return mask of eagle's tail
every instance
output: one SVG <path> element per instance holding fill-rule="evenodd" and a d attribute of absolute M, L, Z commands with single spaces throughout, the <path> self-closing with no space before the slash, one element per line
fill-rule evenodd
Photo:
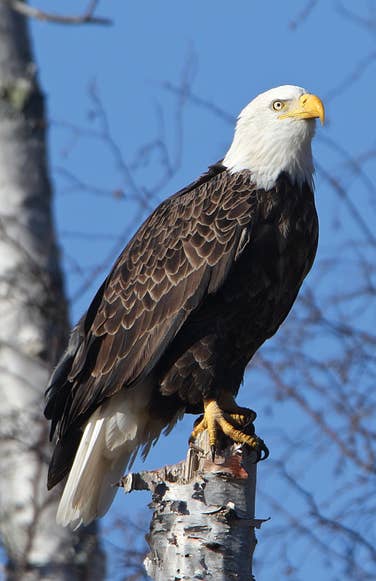
<path fill-rule="evenodd" d="M 105 514 L 112 502 L 117 490 L 115 483 L 119 481 L 126 467 L 131 464 L 140 446 L 150 447 L 151 443 L 158 437 L 163 427 L 161 423 L 152 422 L 147 411 L 151 392 L 150 385 L 138 386 L 136 390 L 126 390 L 113 396 L 98 408 L 90 418 L 86 426 L 64 489 L 57 513 L 57 522 L 62 525 L 77 528 L 81 525 L 86 525 L 96 518 Z M 144 386 L 143 393 L 139 392 Z"/>

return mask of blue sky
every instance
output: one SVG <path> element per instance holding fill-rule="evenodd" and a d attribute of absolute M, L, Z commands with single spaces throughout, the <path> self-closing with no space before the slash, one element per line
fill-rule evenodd
<path fill-rule="evenodd" d="M 47 98 L 51 171 L 56 197 L 56 222 L 63 253 L 68 296 L 72 298 L 72 323 L 81 315 L 120 249 L 141 221 L 141 214 L 131 200 L 135 192 L 154 188 L 160 177 L 160 159 L 155 151 L 147 163 L 134 167 L 141 147 L 160 136 L 163 127 L 165 142 L 173 160 L 178 156 L 176 170 L 165 186 L 156 192 L 151 205 L 185 185 L 223 155 L 230 143 L 233 131 L 232 119 L 258 92 L 283 84 L 298 84 L 321 96 L 327 108 L 327 125 L 318 129 L 314 147 L 315 157 L 325 171 L 350 177 L 345 154 L 334 150 L 328 139 L 340 145 L 343 150 L 357 156 L 375 147 L 374 117 L 375 95 L 375 39 L 373 34 L 342 14 L 339 2 L 329 0 L 313 2 L 254 2 L 238 0 L 232 4 L 210 0 L 183 3 L 170 0 L 126 2 L 108 1 L 100 5 L 98 12 L 113 19 L 112 27 L 69 27 L 37 22 L 32 22 L 32 34 L 41 83 Z M 305 421 L 288 401 L 270 404 L 274 411 L 268 414 L 264 400 L 257 408 L 257 398 L 262 386 L 258 386 L 253 397 L 247 383 L 241 390 L 240 401 L 259 411 L 257 429 L 272 447 L 274 458 L 278 460 L 280 447 L 277 433 L 286 422 L 293 426 L 295 435 L 307 449 L 295 461 L 307 463 L 305 454 L 309 453 L 311 432 L 305 432 Z M 322 173 L 317 174 L 317 202 L 321 227 L 318 261 L 322 259 L 345 238 L 362 238 L 356 225 L 328 186 Z M 258 496 L 257 517 L 273 516 L 266 527 L 280 526 L 267 495 L 285 495 L 288 508 L 299 514 L 299 501 L 276 480 L 267 465 L 259 467 L 259 487 L 267 494 Z M 182 459 L 193 417 L 189 418 L 177 426 L 172 437 L 160 441 L 147 460 L 149 468 Z M 313 548 L 298 543 L 293 558 L 299 570 L 292 579 L 343 579 L 335 565 L 332 569 L 318 558 Z M 325 453 L 303 476 L 320 492 L 324 479 L 330 488 L 333 466 Z M 146 506 L 148 496 L 140 494 L 128 499 L 120 495 L 104 525 L 123 513 L 134 516 Z M 227 114 L 227 119 L 188 98 L 180 111 L 179 98 L 165 86 L 182 87 L 182 81 L 189 82 L 191 93 Z M 279 573 L 272 540 L 268 539 L 269 557 L 262 552 L 263 533 L 258 533 L 260 554 L 264 560 L 260 580 Z M 348 186 L 348 196 L 367 204 L 369 193 L 360 178 L 352 176 Z M 373 2 L 346 0 L 341 5 L 364 17 L 375 16 Z M 111 144 L 98 137 L 103 127 L 93 95 L 99 95 L 111 133 Z M 65 13 L 78 12 L 86 3 L 66 0 L 61 7 Z M 374 156 L 362 166 L 370 181 L 375 182 L 376 170 Z M 39 7 L 50 8 L 50 1 L 41 0 Z M 303 18 L 304 7 L 311 4 L 313 9 Z M 341 229 L 333 230 L 335 220 L 341 223 Z M 130 167 L 132 171 L 132 181 L 126 173 Z M 121 573 L 112 571 L 112 580 Z"/>
<path fill-rule="evenodd" d="M 102 144 L 90 136 L 78 138 L 63 125 L 69 123 L 96 131 L 98 124 L 89 121 L 93 106 L 89 94 L 91 84 L 95 85 L 107 114 L 113 137 L 127 163 L 131 163 L 138 148 L 158 134 L 158 111 L 163 111 L 168 145 L 173 152 L 176 97 L 162 87 L 167 82 L 179 87 L 186 70 L 194 93 L 234 117 L 255 94 L 273 86 L 290 83 L 301 85 L 325 98 L 328 122 L 324 132 L 319 130 L 318 138 L 335 138 L 345 150 L 356 152 L 362 149 L 369 130 L 369 115 L 364 102 L 353 108 L 362 93 L 368 104 L 372 66 L 353 89 L 337 97 L 331 94 L 372 49 L 373 38 L 348 20 L 339 16 L 335 2 L 318 2 L 314 10 L 294 31 L 290 23 L 299 18 L 302 2 L 290 2 L 287 11 L 285 5 L 276 2 L 272 9 L 265 3 L 236 2 L 232 10 L 220 10 L 216 2 L 181 4 L 174 2 L 153 3 L 140 1 L 129 5 L 113 2 L 104 3 L 102 11 L 113 18 L 113 27 L 66 27 L 37 23 L 33 25 L 35 46 L 42 84 L 46 93 L 52 127 L 50 134 L 52 174 L 56 185 L 58 222 L 63 232 L 82 228 L 84 210 L 91 227 L 97 222 L 107 234 L 121 232 L 124 212 L 129 212 L 129 204 L 106 198 L 94 202 L 91 193 L 81 197 L 60 174 L 62 167 L 83 181 L 108 190 L 127 189 L 128 185 L 113 156 Z M 233 126 L 188 101 L 184 111 L 183 128 L 183 153 L 179 171 L 158 197 L 162 198 L 192 179 L 225 152 L 232 138 Z M 335 155 L 316 140 L 315 152 L 324 150 L 319 161 L 329 170 L 336 162 Z M 73 319 L 84 309 L 89 297 L 85 296 L 73 307 Z M 65 240 L 66 247 L 76 256 L 84 248 L 77 248 L 76 241 Z M 150 176 L 146 170 L 138 179 L 140 184 L 148 183 Z M 73 5 L 77 11 L 77 3 L 65 2 L 66 10 Z M 74 279 L 68 278 L 68 286 L 74 288 Z M 318 204 L 325 203 L 318 190 Z M 101 253 L 105 256 L 106 246 L 102 244 Z M 325 244 L 325 229 L 321 235 Z M 372 144 L 372 133 L 367 141 Z"/>

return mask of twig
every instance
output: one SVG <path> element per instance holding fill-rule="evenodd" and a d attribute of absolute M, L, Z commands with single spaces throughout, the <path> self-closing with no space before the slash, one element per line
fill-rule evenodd
<path fill-rule="evenodd" d="M 345 92 L 348 88 L 353 86 L 363 75 L 369 67 L 373 64 L 376 59 L 376 51 L 373 50 L 358 62 L 352 70 L 333 88 L 324 96 L 324 101 L 327 103 Z"/>
<path fill-rule="evenodd" d="M 306 20 L 317 4 L 319 0 L 309 0 L 302 10 L 301 11 L 294 19 L 290 20 L 289 25 L 290 29 L 295 30 L 296 30 L 299 25 L 305 20 Z"/>
<path fill-rule="evenodd" d="M 185 87 L 185 91 L 184 96 L 192 103 L 211 112 L 217 117 L 223 120 L 227 123 L 233 125 L 235 121 L 235 117 L 218 106 L 210 101 L 198 96 L 191 92 L 190 87 Z M 182 95 L 182 88 L 175 85 L 168 81 L 162 82 L 162 87 L 166 90 L 174 94 L 178 95 Z"/>

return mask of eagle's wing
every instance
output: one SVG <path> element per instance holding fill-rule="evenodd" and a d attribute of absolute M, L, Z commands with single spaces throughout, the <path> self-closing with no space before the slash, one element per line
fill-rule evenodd
<path fill-rule="evenodd" d="M 113 395 L 123 387 L 139 381 L 150 372 L 191 313 L 208 293 L 214 293 L 223 283 L 232 263 L 247 242 L 255 197 L 250 194 L 249 179 L 221 170 L 212 170 L 190 187 L 163 202 L 144 223 L 120 256 L 89 309 L 72 334 L 70 345 L 51 381 L 46 410 L 46 416 L 52 419 L 52 433 L 59 424 L 59 435 L 63 436 L 71 427 L 78 428 L 103 400 Z"/>

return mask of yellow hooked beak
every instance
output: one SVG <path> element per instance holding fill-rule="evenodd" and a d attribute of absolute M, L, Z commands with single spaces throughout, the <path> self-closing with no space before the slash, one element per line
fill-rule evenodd
<path fill-rule="evenodd" d="M 299 104 L 298 108 L 291 111 L 283 114 L 279 116 L 280 119 L 289 118 L 289 117 L 294 118 L 300 119 L 319 118 L 323 126 L 325 119 L 325 111 L 324 106 L 320 98 L 313 94 L 306 93 L 300 96 L 299 100 Z"/>

